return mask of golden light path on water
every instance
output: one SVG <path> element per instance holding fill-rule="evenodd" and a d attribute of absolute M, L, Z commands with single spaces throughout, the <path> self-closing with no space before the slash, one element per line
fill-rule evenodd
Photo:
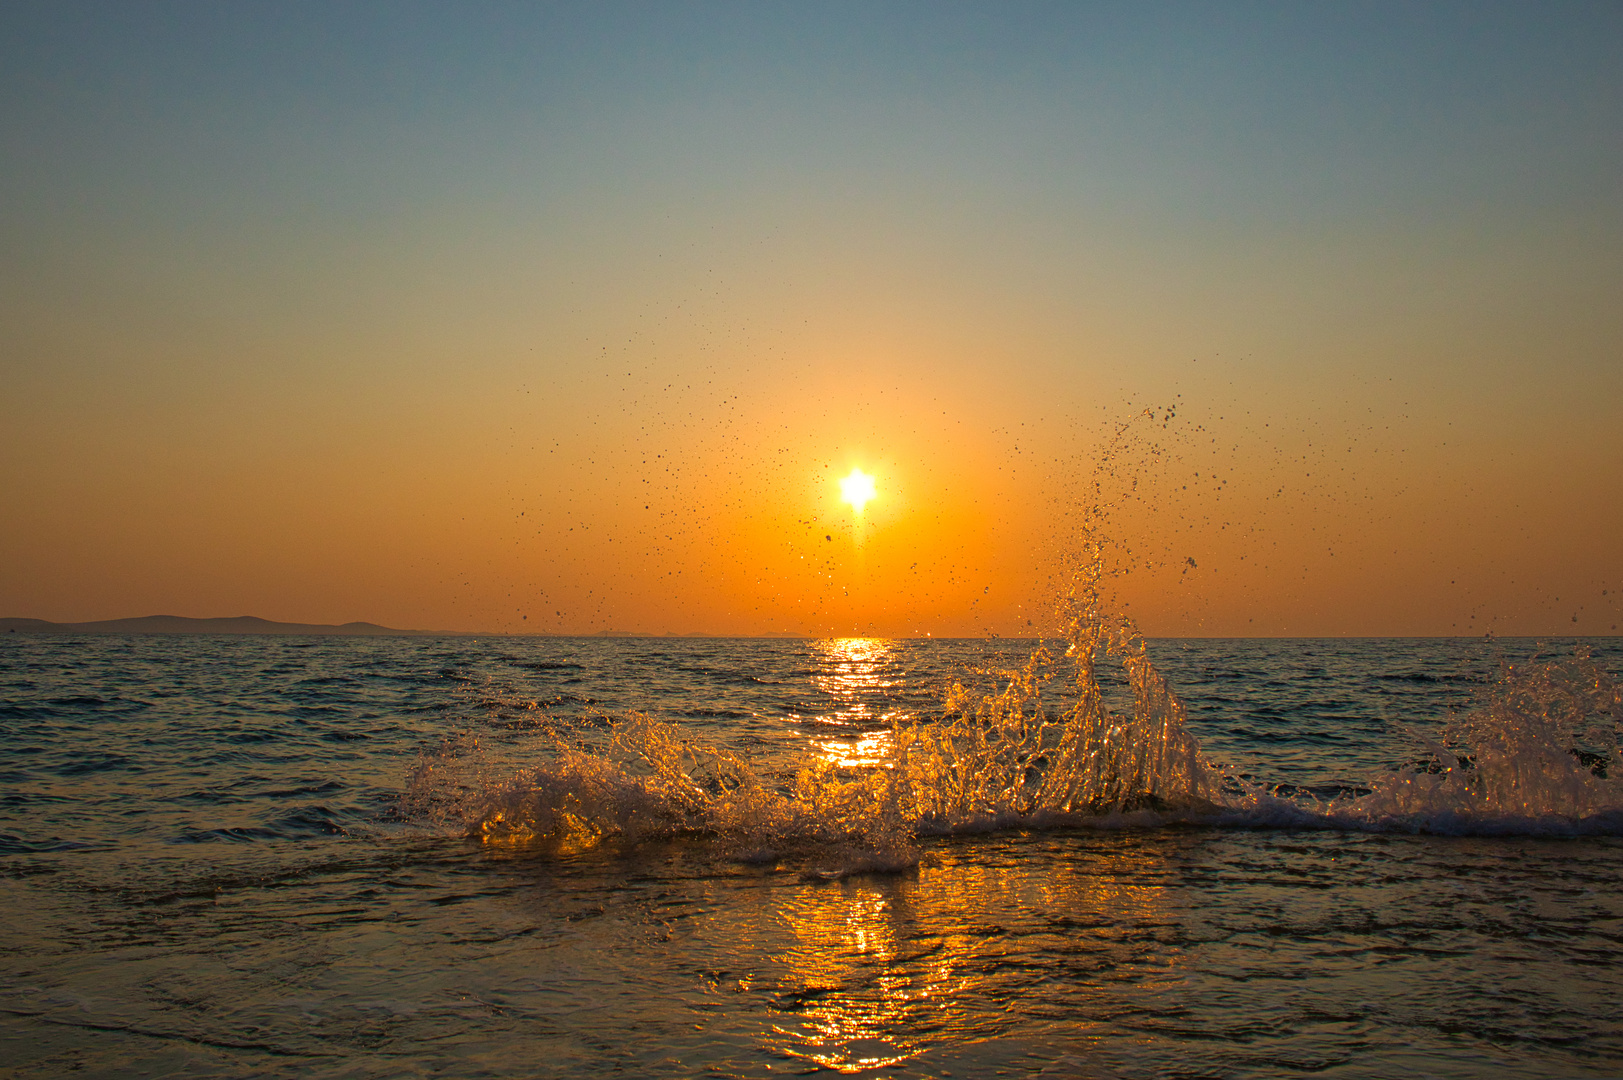
<path fill-rule="evenodd" d="M 883 763 L 894 740 L 889 726 L 896 714 L 874 710 L 873 701 L 888 699 L 902 681 L 891 642 L 877 638 L 840 638 L 817 642 L 819 671 L 814 677 L 815 686 L 834 700 L 834 709 L 816 718 L 820 728 L 833 728 L 842 733 L 814 738 L 819 756 L 840 767 L 874 766 Z"/>
<path fill-rule="evenodd" d="M 1099 973 L 1130 960 L 1143 994 L 1172 990 L 1187 959 L 1182 947 L 1141 931 L 1162 923 L 1183 901 L 1175 887 L 1145 882 L 1160 877 L 1154 862 L 1136 841 L 1119 839 L 1094 851 L 1087 865 L 1036 875 L 994 866 L 964 864 L 950 848 L 920 867 L 916 876 L 885 881 L 855 879 L 786 896 L 775 914 L 789 941 L 775 958 L 782 1019 L 771 1027 L 776 1051 L 845 1074 L 898 1066 L 946 1044 L 966 1046 L 997 1036 L 996 1007 L 1005 970 L 1034 964 Z M 1077 1001 L 1074 986 L 1065 999 L 1030 1008 L 1064 1027 L 1071 1053 L 1083 1053 L 1107 1034 L 1109 1023 L 1078 1019 L 1103 1014 L 1107 994 L 1096 988 L 1093 1001 Z M 966 916 L 1035 910 L 1067 913 L 1064 926 L 1016 937 L 997 924 Z M 929 925 L 943 928 L 938 934 L 920 933 Z"/>

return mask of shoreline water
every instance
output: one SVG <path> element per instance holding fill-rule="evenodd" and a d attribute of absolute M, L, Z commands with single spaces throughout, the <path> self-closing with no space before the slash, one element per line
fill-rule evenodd
<path fill-rule="evenodd" d="M 0 885 L 9 917 L 0 937 L 0 1055 L 14 1075 L 382 1076 L 415 1073 L 560 1076 L 667 1073 L 769 1077 L 785 1070 L 914 1077 L 992 1074 L 1066 1076 L 1605 1076 L 1623 1068 L 1623 1028 L 1606 1004 L 1623 991 L 1621 828 L 1603 836 L 1452 835 L 1285 820 L 1181 821 L 1149 809 L 1085 822 L 1010 821 L 910 839 L 917 857 L 883 866 L 846 844 L 744 850 L 734 832 L 599 833 L 590 844 L 490 843 L 469 837 L 466 823 L 401 813 L 414 767 L 452 742 L 479 747 L 471 794 L 502 792 L 545 763 L 563 735 L 588 749 L 612 737 L 614 719 L 651 713 L 688 742 L 728 750 L 782 793 L 816 760 L 836 785 L 870 769 L 899 718 L 942 716 L 944 686 L 996 692 L 1032 655 L 1028 643 L 681 639 L 146 637 L 14 637 L 0 639 Z M 1501 660 L 1526 665 L 1535 642 L 1200 640 L 1148 644 L 1204 754 L 1239 781 L 1306 799 L 1352 797 L 1395 769 L 1414 769 L 1426 745 L 1495 685 Z M 1588 641 L 1601 670 L 1623 671 L 1619 642 Z M 1110 708 L 1130 708 L 1129 681 L 1101 670 Z M 552 808 L 590 820 L 580 788 L 564 790 Z"/>

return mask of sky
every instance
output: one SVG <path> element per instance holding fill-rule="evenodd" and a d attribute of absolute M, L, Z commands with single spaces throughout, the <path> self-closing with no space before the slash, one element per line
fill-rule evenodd
<path fill-rule="evenodd" d="M 0 615 L 78 621 L 163 613 L 510 633 L 1013 635 L 1046 632 L 1085 524 L 1107 528 L 1121 570 L 1115 596 L 1151 635 L 1607 634 L 1623 620 L 1623 9 L 1617 3 L 819 4 L 15 3 L 0 5 Z M 876 497 L 857 515 L 836 483 L 856 467 L 875 477 Z"/>

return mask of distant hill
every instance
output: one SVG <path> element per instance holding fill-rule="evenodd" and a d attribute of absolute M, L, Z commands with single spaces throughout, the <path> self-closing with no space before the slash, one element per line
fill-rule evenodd
<path fill-rule="evenodd" d="M 134 635 L 141 634 L 321 635 L 360 636 L 407 636 L 434 633 L 429 631 L 395 629 L 365 622 L 351 622 L 340 625 L 281 623 L 250 616 L 204 619 L 164 615 L 80 623 L 56 623 L 43 620 L 19 618 L 0 618 L 0 633 Z"/>

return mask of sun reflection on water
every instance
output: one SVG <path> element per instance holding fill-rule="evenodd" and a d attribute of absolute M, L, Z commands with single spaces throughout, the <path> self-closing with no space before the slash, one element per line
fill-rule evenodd
<path fill-rule="evenodd" d="M 1186 960 L 1180 945 L 1166 940 L 1168 909 L 1181 903 L 1157 854 L 1132 838 L 1108 836 L 1073 842 L 1010 838 L 997 865 L 974 864 L 947 844 L 914 873 L 897 876 L 861 876 L 782 893 L 776 914 L 787 933 L 771 989 L 775 1020 L 765 1036 L 775 1052 L 831 1071 L 857 1073 L 905 1064 L 925 1056 L 967 1067 L 994 1061 L 999 1037 L 1012 1025 L 1052 1026 L 1075 1054 L 1085 1054 L 1109 1033 L 1125 1002 L 1174 991 Z M 1033 997 L 1029 992 L 1036 971 L 1058 975 L 1050 994 Z"/>
<path fill-rule="evenodd" d="M 884 705 L 895 702 L 895 691 L 904 684 L 905 677 L 893 642 L 878 638 L 844 638 L 815 641 L 813 685 L 829 699 L 816 715 L 808 718 L 812 743 L 820 758 L 841 768 L 871 767 L 884 763 L 892 743 L 891 723 L 899 714 Z"/>
<path fill-rule="evenodd" d="M 889 729 L 865 733 L 853 741 L 846 739 L 819 740 L 815 743 L 821 758 L 842 768 L 876 767 L 886 765 L 894 739 L 893 733 Z"/>
<path fill-rule="evenodd" d="M 919 1028 L 921 1010 L 928 1005 L 934 989 L 917 972 L 898 969 L 899 943 L 913 919 L 898 891 L 855 881 L 836 888 L 814 890 L 781 910 L 795 941 L 780 959 L 788 971 L 778 988 L 777 1012 L 794 1020 L 772 1026 L 782 1053 L 842 1072 L 855 1072 L 898 1065 L 925 1051 L 930 1041 Z"/>

